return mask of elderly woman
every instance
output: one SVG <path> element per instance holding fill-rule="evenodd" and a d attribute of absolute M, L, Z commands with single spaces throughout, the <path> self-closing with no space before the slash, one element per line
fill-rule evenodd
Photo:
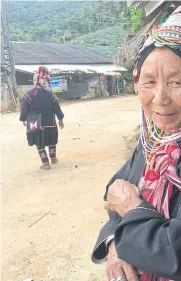
<path fill-rule="evenodd" d="M 36 145 L 43 165 L 42 164 L 41 169 L 48 170 L 51 168 L 48 156 L 45 147 L 48 146 L 49 150 L 49 156 L 51 160 L 51 164 L 57 164 L 56 150 L 56 146 L 58 142 L 58 131 L 56 123 L 55 116 L 59 119 L 59 126 L 62 130 L 64 126 L 63 120 L 64 116 L 56 97 L 52 92 L 50 88 L 49 77 L 49 73 L 47 67 L 41 66 L 38 70 L 34 83 L 34 88 L 29 91 L 24 95 L 21 106 L 21 110 L 20 119 L 27 128 L 27 139 L 30 146 Z"/>
<path fill-rule="evenodd" d="M 107 275 L 109 281 L 120 281 L 124 280 L 135 281 L 139 280 L 146 281 L 154 281 L 181 280 L 181 5 L 162 26 L 153 31 L 138 53 L 138 59 L 136 64 L 134 81 L 138 83 L 138 92 L 141 105 L 141 137 L 133 156 L 111 180 L 106 189 L 105 200 L 107 200 L 106 208 L 110 218 L 101 231 L 92 256 L 93 262 L 100 263 L 107 259 Z"/>

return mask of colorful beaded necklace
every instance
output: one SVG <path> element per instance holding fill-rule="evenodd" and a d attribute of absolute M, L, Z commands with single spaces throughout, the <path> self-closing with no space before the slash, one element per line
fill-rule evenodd
<path fill-rule="evenodd" d="M 160 148 L 164 146 L 168 143 L 173 141 L 176 142 L 181 139 L 181 129 L 177 130 L 173 130 L 165 132 L 157 128 L 150 119 L 146 115 L 141 106 L 141 122 L 140 131 L 141 141 L 144 149 L 144 153 L 146 164 L 146 169 L 145 173 L 148 169 L 153 169 L 155 168 L 156 156 L 155 152 Z"/>

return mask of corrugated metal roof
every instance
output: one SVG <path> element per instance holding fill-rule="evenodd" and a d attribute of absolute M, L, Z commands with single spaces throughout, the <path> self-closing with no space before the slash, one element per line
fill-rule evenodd
<path fill-rule="evenodd" d="M 88 48 L 104 55 L 108 55 L 110 52 L 110 56 L 116 55 L 119 49 L 118 47 L 106 46 L 100 46 L 96 47 L 90 47 Z"/>
<path fill-rule="evenodd" d="M 15 65 L 19 65 L 52 64 L 108 64 L 112 64 L 112 60 L 111 58 L 82 46 L 78 45 L 59 44 L 33 43 L 23 43 L 13 42 L 12 44 L 13 48 Z"/>

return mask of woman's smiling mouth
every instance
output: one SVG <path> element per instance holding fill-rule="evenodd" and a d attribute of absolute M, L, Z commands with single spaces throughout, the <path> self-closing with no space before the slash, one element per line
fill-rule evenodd
<path fill-rule="evenodd" d="M 160 119 L 169 121 L 169 120 L 174 118 L 176 114 L 174 113 L 163 113 L 155 112 L 154 110 L 154 114 L 157 116 L 155 117 Z"/>

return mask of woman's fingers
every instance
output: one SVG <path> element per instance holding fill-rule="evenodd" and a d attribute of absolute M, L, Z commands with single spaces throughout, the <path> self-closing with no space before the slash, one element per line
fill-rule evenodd
<path fill-rule="evenodd" d="M 127 281 L 139 281 L 139 280 L 136 270 L 131 265 L 124 261 L 122 261 L 123 270 L 124 270 Z"/>
<path fill-rule="evenodd" d="M 136 271 L 133 266 L 122 260 L 117 258 L 116 256 L 112 256 L 112 257 L 108 259 L 107 266 L 106 268 L 108 281 L 114 281 L 112 280 L 118 281 L 116 280 L 125 281 L 139 281 L 139 279 Z"/>
<path fill-rule="evenodd" d="M 142 201 L 139 196 L 139 192 L 136 186 L 128 182 L 121 180 L 116 180 L 109 188 L 107 195 L 107 202 L 110 206 L 106 206 L 106 209 L 110 209 L 116 212 L 122 217 L 129 211 L 137 207 Z"/>
<path fill-rule="evenodd" d="M 115 242 L 113 241 L 112 241 L 109 247 L 107 258 L 106 270 L 108 281 L 139 281 L 138 277 L 137 272 L 131 265 L 124 261 L 118 258 L 115 246 Z"/>
<path fill-rule="evenodd" d="M 117 278 L 121 276 L 125 276 L 124 270 L 123 269 L 121 260 L 117 259 L 119 258 L 116 258 L 116 257 L 111 260 L 111 261 L 109 260 L 107 264 L 107 273 L 108 281 L 110 281 L 115 278 Z"/>

